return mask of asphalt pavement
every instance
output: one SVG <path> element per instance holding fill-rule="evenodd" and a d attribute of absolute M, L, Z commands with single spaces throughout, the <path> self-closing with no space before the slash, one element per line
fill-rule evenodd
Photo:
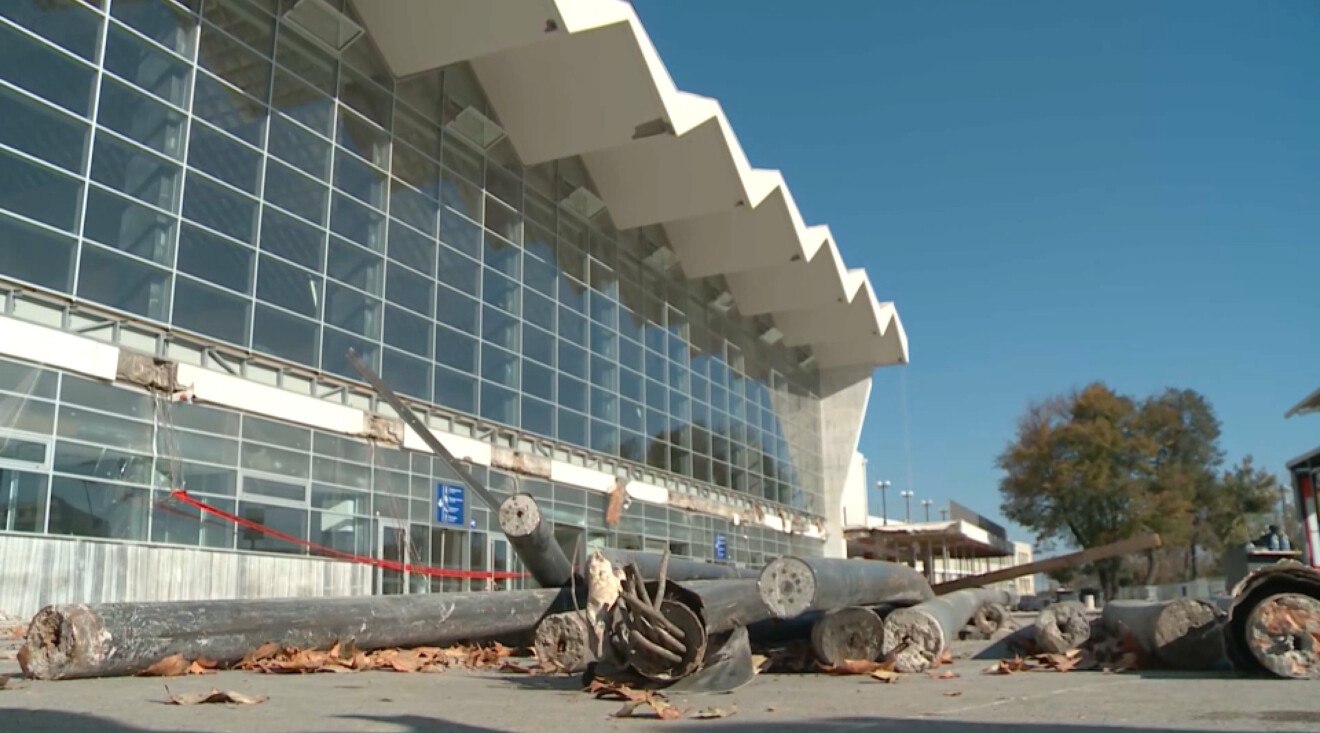
<path fill-rule="evenodd" d="M 151 730 L 184 733 L 488 733 L 508 731 L 551 733 L 660 727 L 670 731 L 694 731 L 807 733 L 811 731 L 903 731 L 911 733 L 1089 733 L 1170 730 L 1211 731 L 1320 731 L 1320 690 L 1314 683 L 1201 674 L 1032 671 L 1006 675 L 985 674 L 994 660 L 969 658 L 984 648 L 984 642 L 959 642 L 950 679 L 908 674 L 890 685 L 867 677 L 765 674 L 730 695 L 673 696 L 671 702 L 688 715 L 669 721 L 613 718 L 621 703 L 595 699 L 579 691 L 576 679 L 454 670 L 437 673 L 370 672 L 303 675 L 269 675 L 243 671 L 177 678 L 133 678 L 40 682 L 13 676 L 0 692 L 0 730 L 27 733 L 140 733 Z M 209 691 L 213 688 L 268 698 L 256 705 L 170 705 L 168 696 Z M 16 674 L 15 643 L 0 646 L 0 673 Z M 695 720 L 692 714 L 713 709 L 728 717 Z"/>

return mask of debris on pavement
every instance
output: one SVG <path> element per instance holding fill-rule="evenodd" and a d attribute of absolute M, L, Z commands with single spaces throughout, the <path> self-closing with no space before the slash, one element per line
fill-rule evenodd
<path fill-rule="evenodd" d="M 224 691 L 214 688 L 207 692 L 197 693 L 174 694 L 166 687 L 167 700 L 169 704 L 186 706 L 204 704 L 254 705 L 262 703 L 268 700 L 267 696 L 261 695 L 251 696 L 232 691 Z"/>

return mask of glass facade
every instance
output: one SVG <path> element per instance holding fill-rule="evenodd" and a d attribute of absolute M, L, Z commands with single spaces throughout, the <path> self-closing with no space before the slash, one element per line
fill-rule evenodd
<path fill-rule="evenodd" d="M 228 410 L 176 403 L 150 393 L 0 359 L 0 532 L 39 533 L 221 549 L 304 555 L 315 545 L 363 557 L 380 557 L 453 570 L 520 572 L 519 568 L 488 509 L 468 502 L 460 526 L 438 524 L 433 507 L 436 484 L 456 479 L 439 458 Z M 815 541 L 685 511 L 633 501 L 614 530 L 603 531 L 606 496 L 574 487 L 523 477 L 518 487 L 538 497 L 566 552 L 599 546 L 670 551 L 677 555 L 712 558 L 716 534 L 725 535 L 732 562 L 759 563 L 776 554 L 807 551 Z M 406 579 L 412 592 L 482 589 L 486 581 L 412 576 Z M 296 543 L 202 511 L 171 496 L 175 486 L 215 509 L 295 538 Z M 515 478 L 501 471 L 467 465 L 501 500 L 514 490 Z M 401 574 L 380 573 L 380 585 L 406 582 Z M 506 589 L 529 581 L 499 581 Z"/>
<path fill-rule="evenodd" d="M 689 281 L 667 260 L 664 233 L 658 226 L 617 232 L 604 211 L 585 218 L 569 194 L 592 184 L 576 158 L 524 168 L 507 140 L 473 131 L 472 120 L 496 118 L 466 64 L 395 81 L 366 37 L 335 56 L 279 18 L 279 0 L 10 0 L 0 4 L 0 277 L 21 289 L 73 297 L 124 319 L 281 365 L 358 382 L 343 354 L 354 348 L 400 392 L 418 402 L 817 515 L 823 514 L 819 380 L 802 352 L 759 339 L 767 325 L 726 307 L 720 280 Z M 217 431 L 246 459 L 246 437 L 235 421 L 234 435 Z"/>

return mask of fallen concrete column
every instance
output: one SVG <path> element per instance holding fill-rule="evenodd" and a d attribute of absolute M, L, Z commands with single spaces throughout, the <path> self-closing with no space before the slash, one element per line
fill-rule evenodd
<path fill-rule="evenodd" d="M 759 575 L 757 582 L 760 595 L 767 608 L 778 618 L 792 618 L 805 613 L 846 606 L 870 606 L 882 604 L 910 605 L 931 599 L 934 595 L 926 579 L 912 568 L 899 564 L 872 560 L 784 556 L 769 562 Z"/>
<path fill-rule="evenodd" d="M 921 672 L 935 665 L 959 629 L 963 628 L 978 608 L 989 603 L 999 603 L 1007 605 L 1011 598 L 1008 591 L 978 588 L 958 591 L 906 608 L 901 608 L 890 613 L 884 620 L 884 640 L 882 652 L 886 658 L 893 657 L 896 670 L 900 672 Z"/>
<path fill-rule="evenodd" d="M 530 494 L 516 494 L 507 498 L 499 507 L 498 523 L 516 554 L 536 582 L 543 587 L 550 588 L 559 587 L 569 583 L 574 573 L 573 565 L 554 537 L 552 524 L 545 519 L 535 499 Z"/>
<path fill-rule="evenodd" d="M 1180 598 L 1165 602 L 1116 600 L 1106 603 L 1101 615 L 1101 623 L 1107 633 L 1120 637 L 1127 634 L 1152 659 L 1169 668 L 1187 670 L 1210 670 L 1224 659 L 1222 636 L 1223 612 L 1212 602 L 1190 598 Z"/>
<path fill-rule="evenodd" d="M 1289 563 L 1262 568 L 1243 579 L 1234 590 L 1227 623 L 1223 625 L 1227 655 L 1235 668 L 1242 672 L 1255 673 L 1265 672 L 1279 677 L 1301 679 L 1320 679 L 1320 572 L 1302 565 Z"/>
<path fill-rule="evenodd" d="M 568 589 L 432 594 L 398 596 L 138 603 L 48 606 L 36 614 L 28 629 L 22 663 L 24 673 L 37 679 L 50 680 L 132 675 L 176 653 L 188 659 L 204 658 L 222 665 L 237 663 L 248 653 L 270 642 L 307 649 L 326 648 L 335 643 L 352 641 L 359 650 L 440 645 L 528 631 L 546 614 L 573 608 L 573 597 Z"/>
<path fill-rule="evenodd" d="M 666 562 L 667 579 L 681 582 L 705 580 L 716 580 L 742 578 L 756 578 L 759 572 L 755 569 L 743 568 L 691 559 L 671 558 Z M 616 567 L 622 568 L 632 564 L 636 564 L 644 579 L 653 580 L 658 579 L 663 554 L 614 549 L 604 549 L 599 552 Z"/>
<path fill-rule="evenodd" d="M 1042 610 L 1033 623 L 1034 640 L 1037 651 L 1047 653 L 1064 653 L 1080 647 L 1091 638 L 1091 622 L 1083 605 L 1072 600 L 1053 604 Z"/>
<path fill-rule="evenodd" d="M 869 608 L 853 606 L 832 609 L 823 613 L 813 626 L 810 637 L 813 653 L 822 664 L 838 667 L 850 660 L 872 661 L 880 657 L 884 640 L 884 623 L 876 612 Z"/>

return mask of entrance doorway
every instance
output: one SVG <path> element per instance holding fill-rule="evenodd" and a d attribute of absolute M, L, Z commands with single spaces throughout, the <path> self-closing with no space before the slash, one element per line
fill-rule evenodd
<path fill-rule="evenodd" d="M 398 520 L 380 519 L 377 540 L 377 557 L 385 561 L 407 565 L 409 553 L 408 529 L 406 523 Z M 377 593 L 383 595 L 407 594 L 408 590 L 408 574 L 406 570 L 396 570 L 383 567 L 377 567 Z"/>

